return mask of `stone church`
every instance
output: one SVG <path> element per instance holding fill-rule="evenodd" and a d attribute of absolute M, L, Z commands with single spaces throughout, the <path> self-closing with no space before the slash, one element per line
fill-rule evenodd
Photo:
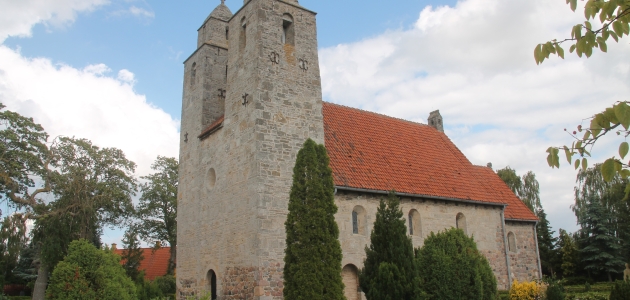
<path fill-rule="evenodd" d="M 238 12 L 232 13 L 222 0 L 198 29 L 197 50 L 184 62 L 185 72 L 182 106 L 178 211 L 177 280 L 178 298 L 208 295 L 213 299 L 282 299 L 285 234 L 284 227 L 296 153 L 308 137 L 325 145 L 328 151 L 335 184 L 335 202 L 339 209 L 336 216 L 343 251 L 342 272 L 347 300 L 364 298 L 358 286 L 357 272 L 362 266 L 379 199 L 392 189 L 398 193 L 414 246 L 421 246 L 428 235 L 451 227 L 459 227 L 475 239 L 481 252 L 487 257 L 496 276 L 499 289 L 507 289 L 512 279 L 527 280 L 541 277 L 535 229 L 537 218 L 511 191 L 490 168 L 473 165 L 443 132 L 442 118 L 437 111 L 430 114 L 427 125 L 399 119 L 323 101 L 317 47 L 316 13 L 300 5 L 297 0 L 246 0 Z"/>

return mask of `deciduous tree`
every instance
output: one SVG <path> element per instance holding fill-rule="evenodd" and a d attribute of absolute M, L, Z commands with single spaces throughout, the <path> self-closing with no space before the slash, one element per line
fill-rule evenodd
<path fill-rule="evenodd" d="M 588 158 L 593 147 L 600 138 L 612 132 L 623 137 L 623 141 L 619 143 L 619 157 L 614 156 L 606 160 L 601 166 L 601 173 L 605 181 L 612 181 L 616 173 L 620 174 L 624 179 L 630 176 L 629 164 L 623 161 L 627 154 L 630 147 L 625 139 L 630 133 L 630 101 L 620 101 L 602 112 L 593 115 L 587 125 L 581 124 L 574 130 L 568 130 L 574 140 L 571 146 L 551 147 L 547 149 L 547 161 L 550 167 L 560 167 L 560 151 L 564 153 L 569 164 L 573 164 L 576 170 L 581 166 L 585 171 L 588 167 Z M 630 0 L 589 0 L 585 2 L 584 11 L 585 21 L 572 27 L 571 37 L 563 40 L 554 40 L 535 46 L 534 55 L 536 63 L 540 64 L 553 53 L 564 59 L 564 50 L 561 44 L 570 43 L 569 52 L 574 52 L 581 58 L 583 54 L 590 58 L 594 48 L 598 48 L 603 52 L 607 52 L 607 43 L 611 37 L 616 42 L 624 36 L 630 35 Z M 577 7 L 577 0 L 566 0 L 574 12 Z M 626 199 L 630 194 L 630 185 L 626 185 Z"/>
<path fill-rule="evenodd" d="M 177 214 L 178 169 L 179 167 L 177 160 L 173 158 L 158 156 L 157 160 L 153 163 L 152 169 L 157 172 L 141 178 L 147 181 L 141 185 L 142 194 L 139 204 L 136 209 L 138 219 L 141 220 L 136 225 L 139 234 L 142 239 L 148 242 L 152 242 L 156 241 L 167 242 L 170 246 L 170 256 L 167 274 L 173 274 L 176 266 L 177 224 L 176 218 Z"/>
<path fill-rule="evenodd" d="M 102 250 L 97 248 L 91 243 L 82 239 L 73 241 L 69 246 L 68 255 L 55 268 L 52 274 L 46 297 L 51 300 L 60 299 L 66 300 L 75 299 L 109 299 L 113 300 L 136 299 L 136 289 L 131 279 L 127 277 L 123 268 L 120 263 L 120 257 L 108 249 Z"/>

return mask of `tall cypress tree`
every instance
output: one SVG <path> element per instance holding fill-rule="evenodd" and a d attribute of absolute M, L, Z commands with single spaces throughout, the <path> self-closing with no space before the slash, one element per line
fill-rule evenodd
<path fill-rule="evenodd" d="M 318 145 L 309 138 L 298 153 L 294 170 L 292 187 L 291 187 L 287 219 L 285 223 L 286 239 L 283 294 L 285 299 L 290 300 L 304 299 L 339 300 L 345 299 L 343 292 L 344 287 L 341 277 L 341 265 L 342 253 L 340 244 L 338 239 L 339 231 L 334 218 L 337 208 L 334 202 L 334 186 L 332 176 L 332 171 L 329 166 L 329 158 L 323 145 Z"/>
<path fill-rule="evenodd" d="M 364 266 L 359 275 L 359 282 L 368 300 L 393 299 L 416 299 L 420 296 L 418 275 L 414 261 L 414 252 L 411 239 L 406 234 L 407 230 L 399 204 L 399 198 L 392 192 L 388 195 L 387 202 L 381 200 L 377 211 L 373 229 L 371 233 L 371 245 L 365 249 L 366 255 Z"/>

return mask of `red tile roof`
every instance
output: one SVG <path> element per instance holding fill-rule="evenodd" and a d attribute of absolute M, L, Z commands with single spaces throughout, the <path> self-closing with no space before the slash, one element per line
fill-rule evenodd
<path fill-rule="evenodd" d="M 490 168 L 472 165 L 463 154 L 446 135 L 430 126 L 335 104 L 323 102 L 325 141 L 336 186 L 371 190 L 388 191 L 394 190 L 403 193 L 503 204 L 507 204 L 504 218 L 535 221 L 536 217 Z"/>
<path fill-rule="evenodd" d="M 142 248 L 144 258 L 141 263 L 139 269 L 145 271 L 145 279 L 149 280 L 153 280 L 157 277 L 166 275 L 169 261 L 170 257 L 170 247 L 162 247 L 154 251 L 153 248 Z M 125 249 L 117 249 L 113 251 L 118 255 L 122 256 Z M 121 259 L 121 264 L 124 263 Z"/>

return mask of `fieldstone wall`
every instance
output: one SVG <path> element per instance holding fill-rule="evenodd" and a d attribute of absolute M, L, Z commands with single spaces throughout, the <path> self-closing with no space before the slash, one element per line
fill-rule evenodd
<path fill-rule="evenodd" d="M 319 143 L 324 143 L 320 74 L 317 53 L 315 13 L 294 4 L 278 0 L 251 0 L 228 21 L 229 33 L 228 50 L 212 39 L 225 34 L 225 28 L 212 17 L 200 30 L 199 39 L 201 46 L 185 63 L 185 72 L 180 150 L 180 186 L 178 200 L 178 297 L 182 299 L 190 295 L 205 295 L 211 288 L 208 272 L 213 269 L 217 277 L 216 285 L 219 299 L 282 299 L 282 273 L 285 243 L 284 223 L 286 219 L 293 167 L 297 153 L 306 139 L 310 138 Z M 292 14 L 295 36 L 293 45 L 282 44 L 283 14 Z M 196 138 L 206 126 L 224 112 L 225 118 L 221 128 L 202 140 Z M 225 84 L 224 100 L 218 97 L 222 79 Z M 196 63 L 197 73 L 192 77 L 192 63 Z M 200 69 L 207 62 L 209 67 Z M 225 56 L 228 63 L 222 64 Z M 227 77 L 223 77 L 227 66 Z"/>
<path fill-rule="evenodd" d="M 463 213 L 466 219 L 467 234 L 473 236 L 481 253 L 485 255 L 489 262 L 497 279 L 499 289 L 508 289 L 508 278 L 501 217 L 502 206 L 479 205 L 426 199 L 401 197 L 401 207 L 408 227 L 408 218 L 410 210 L 416 210 L 420 216 L 420 231 L 416 230 L 412 237 L 413 247 L 422 247 L 425 238 L 429 236 L 431 232 L 438 232 L 456 226 L 456 217 L 458 213 Z M 365 248 L 370 242 L 370 236 L 380 199 L 387 196 L 364 193 L 350 192 L 339 190 L 334 199 L 339 209 L 336 218 L 340 231 L 340 237 L 343 253 L 342 265 L 352 264 L 362 269 L 365 256 Z M 365 209 L 367 228 L 364 234 L 353 234 L 352 211 L 358 206 Z"/>
<path fill-rule="evenodd" d="M 522 222 L 506 221 L 506 236 L 510 232 L 514 233 L 515 237 L 515 251 L 508 251 L 512 276 L 519 281 L 530 281 L 533 279 L 539 279 L 540 274 L 539 269 L 537 246 L 535 238 L 535 223 L 531 222 Z"/>

